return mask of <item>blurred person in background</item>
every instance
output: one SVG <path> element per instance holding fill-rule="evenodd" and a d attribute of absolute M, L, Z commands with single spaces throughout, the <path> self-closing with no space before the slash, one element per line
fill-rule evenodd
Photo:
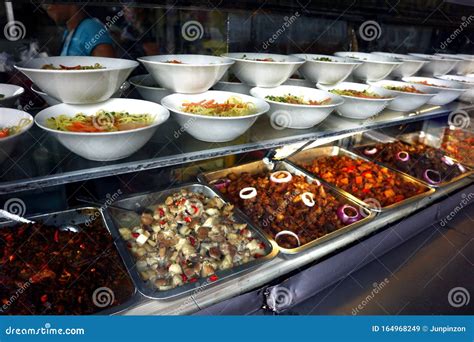
<path fill-rule="evenodd" d="M 61 56 L 89 56 L 112 57 L 116 56 L 114 45 L 107 29 L 97 18 L 88 18 L 82 9 L 82 6 L 65 4 L 52 4 L 43 6 L 48 15 L 57 25 L 66 27 L 63 37 L 62 42 Z"/>

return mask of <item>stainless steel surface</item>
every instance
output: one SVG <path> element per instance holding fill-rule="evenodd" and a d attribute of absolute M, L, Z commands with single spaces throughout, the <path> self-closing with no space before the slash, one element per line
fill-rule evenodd
<path fill-rule="evenodd" d="M 303 151 L 293 157 L 288 161 L 303 169 L 304 169 L 301 165 L 304 163 L 310 163 L 317 157 L 342 155 L 347 156 L 353 159 L 357 159 L 372 162 L 368 159 L 349 151 L 336 146 L 331 146 L 329 147 L 320 147 Z M 423 193 L 411 197 L 399 202 L 379 208 L 364 202 L 363 198 L 357 200 L 362 203 L 371 210 L 381 212 L 394 209 L 397 209 L 403 206 L 409 205 L 429 195 L 434 192 L 434 189 L 423 184 L 413 177 L 396 171 L 393 171 L 401 176 L 405 181 L 414 183 L 426 189 Z M 344 194 L 357 198 L 356 196 L 338 187 L 323 180 L 315 175 L 314 177 L 321 180 L 321 181 L 334 187 Z M 311 173 L 308 169 L 306 172 Z"/>
<path fill-rule="evenodd" d="M 252 232 L 253 236 L 261 240 L 265 245 L 265 249 L 266 255 L 262 257 L 241 265 L 225 270 L 220 270 L 216 272 L 218 279 L 212 282 L 206 278 L 201 278 L 197 281 L 193 283 L 188 283 L 178 287 L 169 290 L 161 291 L 142 280 L 140 275 L 135 266 L 135 259 L 128 249 L 125 241 L 119 236 L 118 227 L 132 227 L 140 223 L 140 216 L 133 212 L 133 208 L 140 206 L 152 209 L 165 201 L 167 197 L 183 189 L 189 191 L 203 194 L 209 197 L 217 197 L 225 203 L 221 196 L 208 186 L 195 183 L 165 190 L 164 191 L 140 194 L 121 199 L 115 202 L 118 206 L 131 209 L 126 213 L 122 210 L 107 209 L 106 220 L 112 228 L 114 237 L 117 237 L 116 242 L 120 253 L 139 291 L 145 296 L 152 299 L 167 300 L 177 297 L 191 295 L 203 288 L 212 288 L 230 280 L 252 269 L 256 268 L 275 257 L 278 253 L 278 249 L 257 229 L 255 228 L 249 220 L 238 212 L 235 212 L 234 217 L 237 222 L 246 223 L 248 227 Z"/>
<path fill-rule="evenodd" d="M 59 229 L 63 227 L 71 226 L 75 227 L 83 224 L 86 228 L 86 223 L 91 221 L 91 216 L 96 219 L 100 219 L 104 229 L 111 233 L 110 229 L 106 223 L 102 210 L 100 208 L 92 207 L 82 207 L 33 216 L 31 219 L 40 224 L 55 226 Z M 141 299 L 136 287 L 129 273 L 130 281 L 134 286 L 132 295 L 128 300 L 121 304 L 113 307 L 98 311 L 96 314 L 107 315 L 118 314 L 136 305 Z M 9 221 L 0 222 L 0 228 L 17 225 L 17 222 Z M 118 252 L 117 247 L 116 250 Z"/>
<path fill-rule="evenodd" d="M 366 208 L 365 204 L 349 194 L 341 192 L 334 188 L 324 184 L 325 190 L 328 191 L 335 197 L 341 201 L 352 205 L 365 213 L 365 217 L 357 222 L 350 224 L 296 248 L 289 249 L 279 246 L 280 252 L 286 254 L 295 254 L 300 253 L 308 249 L 315 248 L 338 237 L 342 235 L 352 236 L 357 229 L 365 224 L 373 218 L 375 214 Z M 197 178 L 211 185 L 217 181 L 225 178 L 229 173 L 240 174 L 246 172 L 253 174 L 265 173 L 269 171 L 267 166 L 262 160 L 250 163 L 241 165 L 230 168 L 202 174 Z M 273 171 L 279 171 L 284 170 L 296 175 L 304 176 L 310 182 L 316 181 L 316 178 L 287 162 L 282 161 L 275 164 Z M 274 237 L 267 232 L 264 228 L 259 227 L 274 244 L 278 245 Z M 255 222 L 256 226 L 260 223 Z M 331 251 L 330 246 L 328 251 Z"/>

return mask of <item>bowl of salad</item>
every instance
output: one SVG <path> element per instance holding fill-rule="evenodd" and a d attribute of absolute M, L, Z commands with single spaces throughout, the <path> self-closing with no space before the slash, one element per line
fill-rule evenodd
<path fill-rule="evenodd" d="M 169 111 L 156 103 L 142 100 L 117 98 L 94 104 L 82 105 L 60 104 L 46 108 L 38 113 L 35 118 L 35 122 L 39 127 L 53 135 L 66 148 L 86 159 L 97 161 L 110 161 L 125 158 L 137 151 L 148 142 L 159 126 L 169 118 Z"/>
<path fill-rule="evenodd" d="M 411 76 L 417 73 L 428 61 L 420 57 L 413 56 L 411 55 L 394 53 L 382 52 L 376 51 L 378 52 L 372 52 L 372 54 L 388 57 L 399 61 L 402 63 L 399 67 L 394 69 L 389 75 L 393 77 L 398 79 L 404 77 Z"/>
<path fill-rule="evenodd" d="M 435 78 L 421 77 L 411 76 L 413 77 L 405 77 L 401 80 L 408 83 L 420 85 L 420 90 L 427 92 L 431 90 L 438 92 L 426 103 L 436 105 L 444 105 L 449 103 L 455 100 L 461 96 L 467 89 L 461 84 L 455 81 L 443 80 Z"/>
<path fill-rule="evenodd" d="M 20 86 L 9 84 L 0 83 L 0 107 L 12 107 L 14 106 L 16 101 L 24 92 L 24 88 Z"/>
<path fill-rule="evenodd" d="M 386 94 L 383 89 L 366 84 L 347 82 L 343 82 L 332 86 L 317 84 L 318 88 L 340 96 L 344 99 L 344 103 L 337 107 L 337 112 L 342 116 L 353 119 L 367 119 L 380 113 L 390 102 L 394 100 L 394 97 Z"/>
<path fill-rule="evenodd" d="M 315 126 L 328 117 L 333 110 L 344 103 L 343 97 L 321 90 L 313 88 L 283 85 L 275 88 L 265 88 L 255 87 L 250 90 L 251 95 L 266 101 L 270 106 L 270 111 L 266 113 L 270 118 L 273 127 L 282 128 L 305 129 Z"/>
<path fill-rule="evenodd" d="M 200 93 L 207 91 L 222 78 L 225 73 L 234 62 L 227 58 L 205 55 L 179 54 L 173 55 L 165 55 L 147 56 L 138 58 L 159 86 L 170 90 L 173 92 L 189 94 Z"/>
<path fill-rule="evenodd" d="M 410 53 L 410 55 L 417 57 L 423 58 L 428 61 L 421 69 L 422 74 L 430 77 L 435 76 L 443 75 L 448 73 L 452 70 L 459 64 L 460 60 L 459 58 L 453 58 L 434 55 L 418 53 Z"/>
<path fill-rule="evenodd" d="M 327 84 L 336 84 L 345 80 L 350 75 L 353 70 L 363 63 L 348 58 L 317 54 L 295 54 L 294 56 L 305 59 L 307 62 L 300 67 L 299 72 L 303 75 L 305 79 L 314 83 Z"/>
<path fill-rule="evenodd" d="M 0 162 L 3 162 L 10 154 L 18 143 L 18 138 L 32 127 L 33 123 L 33 117 L 29 114 L 20 110 L 8 108 L 0 108 Z"/>
<path fill-rule="evenodd" d="M 458 83 L 458 87 L 464 87 L 466 90 L 458 99 L 465 102 L 470 103 L 474 103 L 474 74 L 469 74 L 465 76 L 457 75 L 449 75 L 437 76 L 436 78 L 443 80 L 454 81 Z"/>
<path fill-rule="evenodd" d="M 161 102 L 162 98 L 171 94 L 173 91 L 163 88 L 159 87 L 156 82 L 151 75 L 147 74 L 143 74 L 145 75 L 140 75 L 134 76 L 129 79 L 130 84 L 134 86 L 137 90 L 140 95 L 144 100 L 159 103 Z"/>
<path fill-rule="evenodd" d="M 15 67 L 27 76 L 40 89 L 60 102 L 72 104 L 82 104 L 95 103 L 107 100 L 119 89 L 131 73 L 139 64 L 135 61 L 123 59 L 100 57 L 78 56 L 61 56 L 59 57 L 46 57 L 38 58 L 16 64 Z"/>
<path fill-rule="evenodd" d="M 297 57 L 278 54 L 236 52 L 222 55 L 236 62 L 231 69 L 233 73 L 239 80 L 248 85 L 255 87 L 276 87 L 282 84 L 290 78 L 305 61 L 304 59 Z"/>
<path fill-rule="evenodd" d="M 264 101 L 248 95 L 237 93 L 222 91 L 210 91 L 200 94 L 173 94 L 166 97 L 161 101 L 162 105 L 170 111 L 174 119 L 181 125 L 181 129 L 200 141 L 212 142 L 225 142 L 233 140 L 243 134 L 253 125 L 257 118 L 265 113 L 269 110 L 270 106 Z"/>
<path fill-rule="evenodd" d="M 401 81 L 383 80 L 376 82 L 368 82 L 369 84 L 380 88 L 385 96 L 390 96 L 395 98 L 392 102 L 388 104 L 387 108 L 392 110 L 405 112 L 414 110 L 425 104 L 437 94 L 437 90 L 423 88 L 420 84 L 412 83 L 408 83 Z"/>
<path fill-rule="evenodd" d="M 339 57 L 349 58 L 355 61 L 358 61 L 362 63 L 362 65 L 356 68 L 353 72 L 353 76 L 357 79 L 363 81 L 377 81 L 385 78 L 394 70 L 402 65 L 402 62 L 393 58 L 373 54 L 369 53 L 355 52 L 336 52 L 335 55 Z"/>
<path fill-rule="evenodd" d="M 459 62 L 452 70 L 453 73 L 459 75 L 466 75 L 472 73 L 474 73 L 474 57 L 473 55 L 461 54 L 452 54 L 436 53 L 435 55 L 437 56 L 454 59 L 459 59 L 460 61 Z"/>

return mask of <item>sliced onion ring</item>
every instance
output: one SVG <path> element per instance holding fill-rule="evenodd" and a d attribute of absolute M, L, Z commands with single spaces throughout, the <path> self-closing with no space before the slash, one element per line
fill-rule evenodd
<path fill-rule="evenodd" d="M 278 183 L 285 183 L 291 181 L 292 177 L 291 173 L 287 171 L 276 171 L 270 175 L 270 178 L 273 182 Z M 285 177 L 283 178 L 278 178 L 279 175 L 285 175 Z"/>
<path fill-rule="evenodd" d="M 281 231 L 275 235 L 274 240 L 277 241 L 277 239 L 281 236 L 285 235 L 289 235 L 295 238 L 297 238 L 296 239 L 298 243 L 298 248 L 301 244 L 300 240 L 298 236 L 298 235 L 291 231 L 286 230 L 282 230 L 284 231 Z"/>
<path fill-rule="evenodd" d="M 227 186 L 230 182 L 230 180 L 228 179 L 219 179 L 212 183 L 213 187 L 214 186 L 218 189 L 220 190 L 227 187 Z"/>
<path fill-rule="evenodd" d="M 373 155 L 377 152 L 377 148 L 375 147 L 371 147 L 373 148 L 367 148 L 364 150 L 364 154 L 369 155 Z"/>
<path fill-rule="evenodd" d="M 462 173 L 466 172 L 466 168 L 461 164 L 459 163 L 457 164 L 458 168 L 461 172 Z"/>
<path fill-rule="evenodd" d="M 240 198 L 245 199 L 250 199 L 257 196 L 257 190 L 253 187 L 246 187 L 242 189 L 241 189 L 239 193 Z"/>
<path fill-rule="evenodd" d="M 350 205 L 346 204 L 344 205 L 343 205 L 338 208 L 336 213 L 341 222 L 345 224 L 351 224 L 361 219 L 362 217 L 359 211 L 354 207 Z M 354 211 L 354 215 L 352 215 L 348 214 L 347 209 L 352 210 Z"/>
<path fill-rule="evenodd" d="M 444 163 L 450 166 L 454 165 L 455 163 L 453 159 L 447 156 L 443 156 L 441 159 Z"/>
<path fill-rule="evenodd" d="M 301 196 L 301 198 L 304 204 L 309 207 L 313 207 L 315 205 L 314 194 L 309 192 L 304 192 Z"/>
<path fill-rule="evenodd" d="M 408 152 L 404 151 L 399 151 L 401 152 L 398 152 L 396 156 L 397 160 L 404 162 L 408 161 L 410 158 L 410 156 Z"/>
<path fill-rule="evenodd" d="M 424 179 L 429 183 L 432 184 L 437 184 L 441 182 L 441 175 L 438 171 L 431 169 L 426 169 L 423 174 Z M 432 176 L 433 175 L 438 179 L 433 179 Z M 430 175 L 431 173 L 431 177 Z"/>

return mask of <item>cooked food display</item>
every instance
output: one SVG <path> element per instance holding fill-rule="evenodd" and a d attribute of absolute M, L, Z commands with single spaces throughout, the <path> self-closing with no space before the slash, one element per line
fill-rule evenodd
<path fill-rule="evenodd" d="M 72 117 L 65 115 L 60 115 L 57 117 L 52 117 L 47 119 L 47 126 L 52 129 L 69 132 L 78 132 L 97 133 L 132 130 L 143 127 L 150 126 L 154 121 L 154 117 L 149 114 L 133 114 L 123 111 L 124 112 L 106 111 L 102 110 L 93 115 L 86 115 L 82 113 L 79 113 Z"/>
<path fill-rule="evenodd" d="M 454 161 L 449 157 L 447 157 L 443 151 L 419 143 L 415 144 L 407 144 L 400 141 L 386 143 L 380 143 L 364 146 L 357 149 L 362 154 L 374 160 L 378 161 L 433 185 L 439 184 L 443 182 L 447 182 L 459 176 L 466 171 L 464 166 Z"/>
<path fill-rule="evenodd" d="M 256 59 L 248 58 L 245 54 L 244 56 L 243 54 L 242 59 L 254 61 L 271 62 L 275 62 L 277 61 L 272 58 L 264 58 L 258 59 L 260 58 L 254 58 Z"/>
<path fill-rule="evenodd" d="M 279 246 L 290 249 L 301 246 L 359 220 L 363 217 L 357 208 L 339 200 L 329 192 L 318 182 L 308 182 L 305 177 L 292 174 L 286 171 L 271 172 L 257 174 L 243 173 L 238 175 L 233 173 L 228 174 L 225 182 L 220 184 L 219 189 L 227 196 L 259 226 L 275 239 Z"/>
<path fill-rule="evenodd" d="M 465 163 L 469 165 L 474 165 L 474 133 L 465 130 L 445 128 L 442 140 L 441 149 L 444 151 L 450 156 L 458 160 L 462 163 Z"/>
<path fill-rule="evenodd" d="M 67 66 L 63 65 L 55 66 L 52 64 L 46 64 L 41 67 L 41 69 L 50 70 L 89 70 L 102 69 L 106 69 L 100 63 L 96 63 L 93 65 L 87 65 L 85 66 L 81 65 L 71 66 Z"/>
<path fill-rule="evenodd" d="M 121 236 L 127 241 L 129 249 L 135 258 L 137 268 L 143 280 L 160 291 L 167 290 L 189 283 L 195 282 L 200 278 L 207 278 L 211 281 L 216 281 L 218 277 L 217 272 L 247 263 L 266 254 L 266 247 L 264 243 L 256 238 L 248 226 L 235 220 L 233 206 L 225 203 L 218 197 L 210 197 L 183 189 L 167 197 L 165 201 L 157 205 L 153 212 L 142 213 L 140 226 L 119 229 Z"/>
<path fill-rule="evenodd" d="M 425 92 L 423 92 L 417 89 L 413 86 L 395 86 L 385 85 L 384 88 L 389 90 L 398 91 L 404 92 L 421 94 L 425 94 Z"/>
<path fill-rule="evenodd" d="M 176 64 L 184 64 L 183 62 L 175 59 L 173 60 L 169 60 L 165 61 L 165 63 Z"/>
<path fill-rule="evenodd" d="M 23 118 L 24 119 L 21 119 L 17 125 L 13 126 L 0 128 L 0 139 L 8 137 L 16 134 L 20 132 L 24 127 L 28 126 L 31 122 L 31 121 L 32 120 Z"/>
<path fill-rule="evenodd" d="M 364 201 L 371 199 L 377 200 L 381 207 L 385 207 L 397 203 L 421 193 L 426 189 L 412 182 L 406 180 L 400 175 L 386 168 L 371 162 L 360 159 L 354 159 L 345 155 L 339 155 L 337 156 L 324 156 L 315 158 L 311 163 L 305 163 L 300 165 L 305 169 L 320 177 L 326 181 L 342 189 L 360 199 Z"/>
<path fill-rule="evenodd" d="M 299 96 L 290 94 L 288 94 L 281 96 L 277 96 L 269 95 L 264 98 L 271 101 L 272 101 L 290 104 L 309 105 L 326 105 L 331 103 L 331 99 L 329 98 L 324 99 L 320 101 L 314 100 L 305 100 L 303 96 Z"/>
<path fill-rule="evenodd" d="M 126 302 L 134 292 L 134 287 L 116 249 L 112 237 L 98 218 L 80 226 L 81 232 L 61 231 L 57 227 L 39 223 L 18 225 L 0 228 L 0 255 L 1 275 L 0 298 L 3 305 L 0 314 L 23 315 L 84 315 L 96 313 L 110 306 L 115 306 Z M 105 288 L 109 290 L 105 293 L 95 292 Z M 97 297 L 103 295 L 108 298 Z"/>
<path fill-rule="evenodd" d="M 335 62 L 335 61 L 328 57 L 316 57 L 318 58 L 313 58 L 313 60 L 318 61 L 331 62 Z"/>
<path fill-rule="evenodd" d="M 372 92 L 366 91 L 368 90 L 360 91 L 349 89 L 333 89 L 328 91 L 338 95 L 345 96 L 349 96 L 372 99 L 383 99 L 388 98 Z"/>
<path fill-rule="evenodd" d="M 411 81 L 414 83 L 420 84 L 428 86 L 440 87 L 444 88 L 448 88 L 450 87 L 440 85 L 438 84 L 429 83 L 429 82 L 425 80 L 423 81 Z"/>
<path fill-rule="evenodd" d="M 254 103 L 250 102 L 246 102 L 242 101 L 239 97 L 232 96 L 223 103 L 219 103 L 214 100 L 204 100 L 197 102 L 185 102 L 181 105 L 183 106 L 182 110 L 187 113 L 210 116 L 225 117 L 233 117 L 244 116 L 254 114 L 258 111 Z"/>

